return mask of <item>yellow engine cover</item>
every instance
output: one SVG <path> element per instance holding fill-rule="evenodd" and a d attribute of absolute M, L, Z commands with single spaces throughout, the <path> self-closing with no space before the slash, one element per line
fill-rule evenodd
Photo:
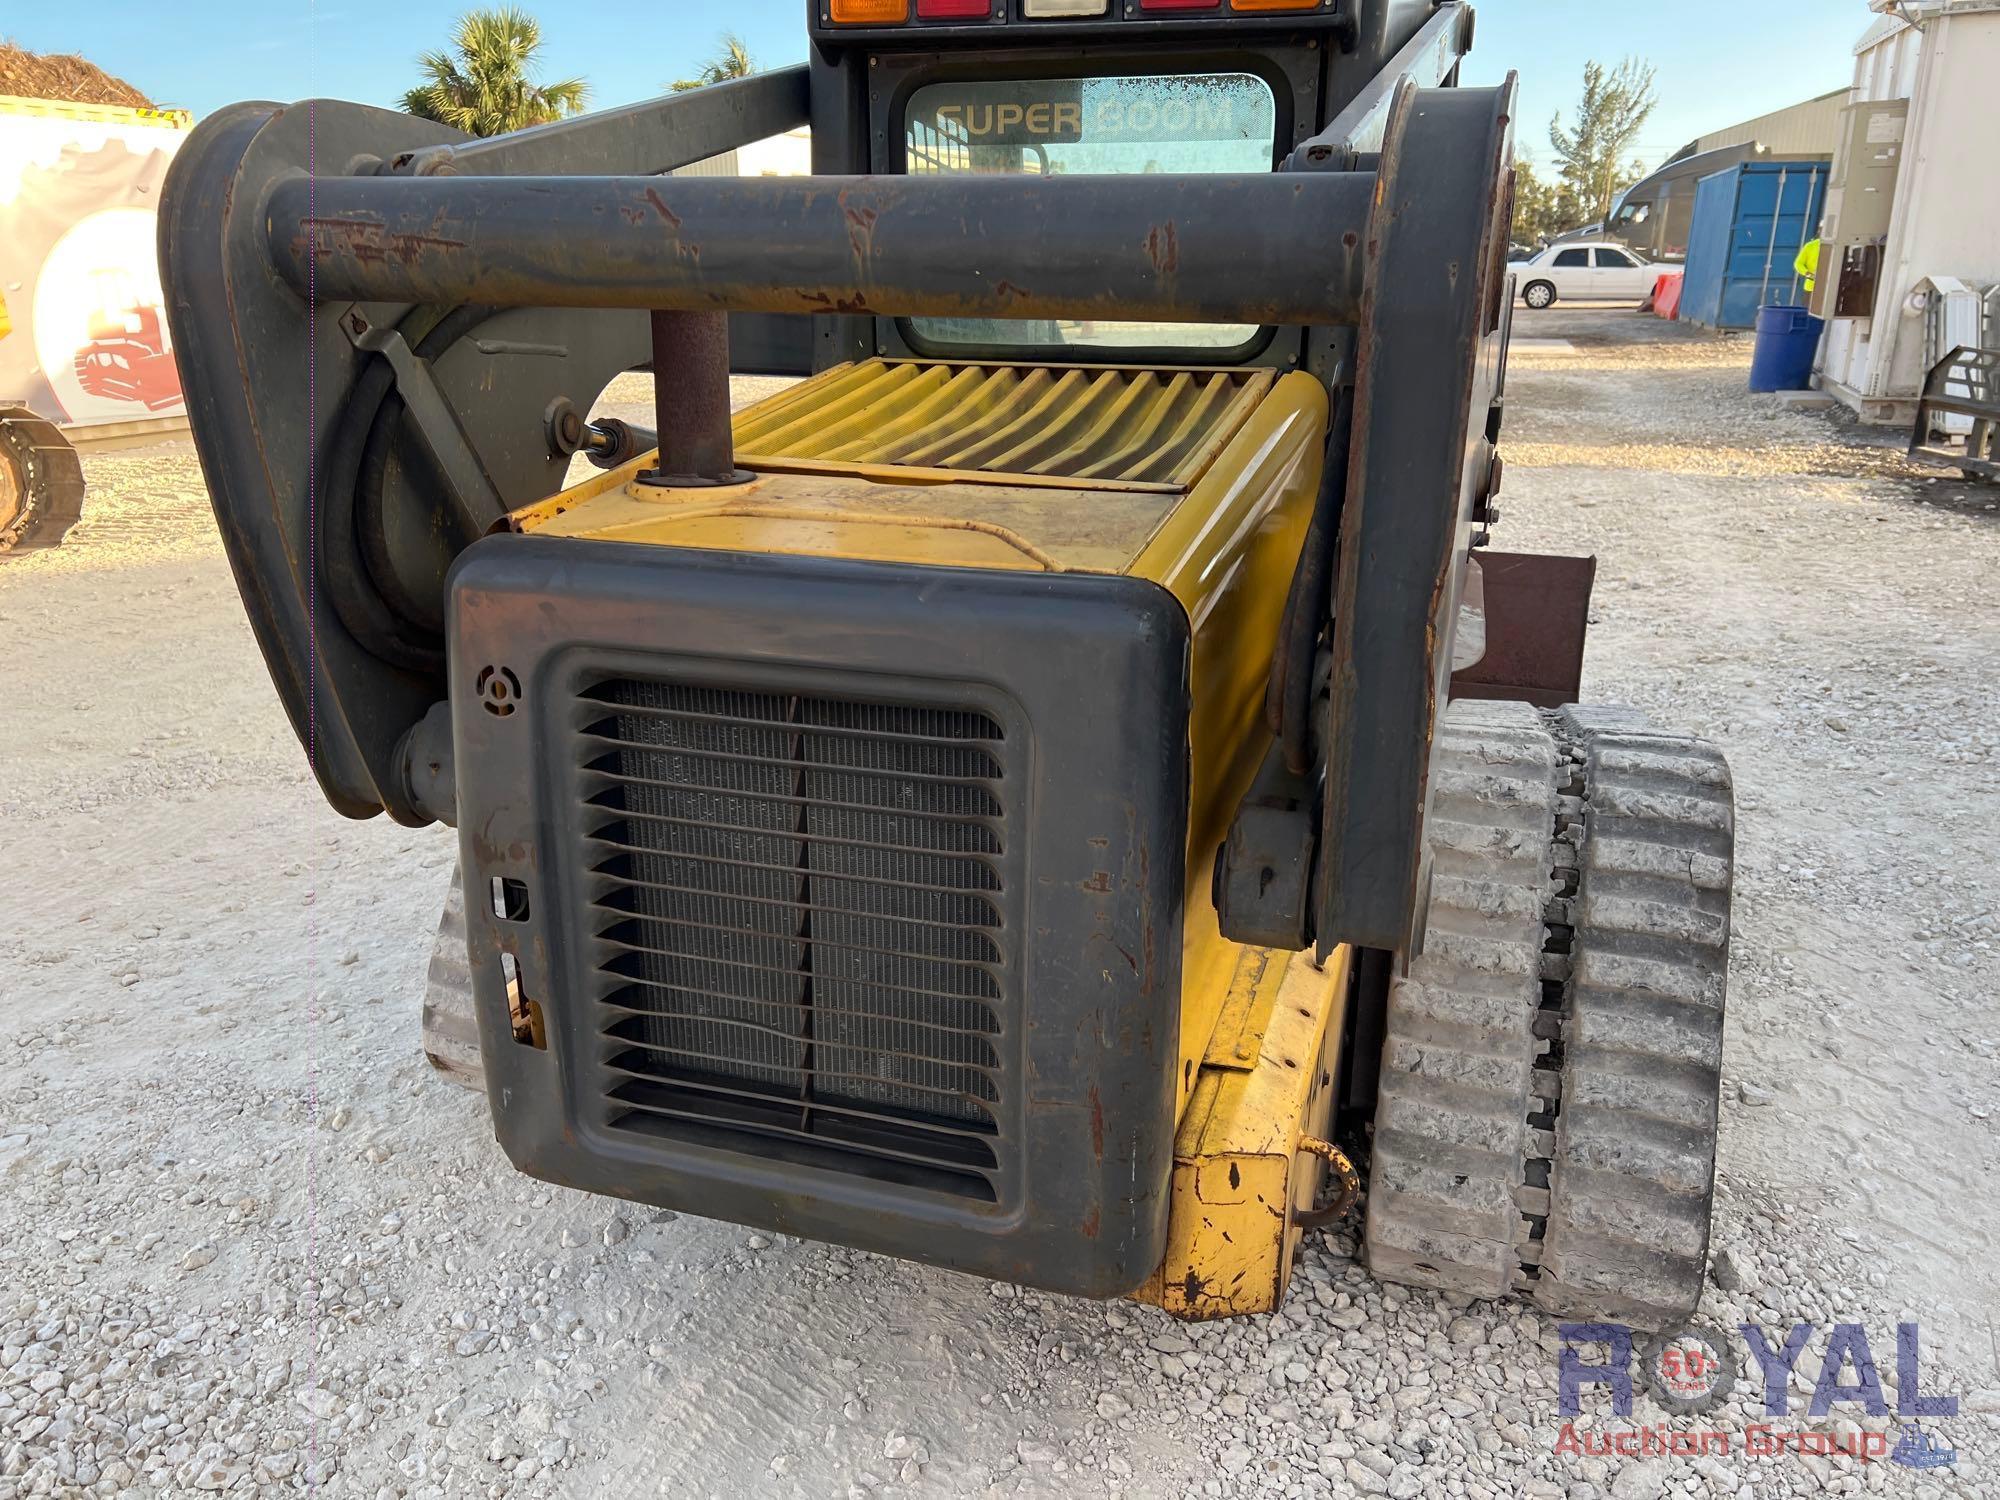
<path fill-rule="evenodd" d="M 943 567 L 1122 574 L 1154 581 L 1178 598 L 1191 624 L 1190 799 L 1183 948 L 1177 1153 L 1193 1176 L 1176 1169 L 1170 1239 L 1184 1271 L 1153 1297 L 1176 1312 L 1199 1317 L 1276 1305 L 1298 1234 L 1282 1208 L 1318 1182 L 1299 1188 L 1292 1162 L 1314 1092 L 1295 1085 L 1318 1075 L 1329 1025 L 1337 1042 L 1346 971 L 1227 942 L 1207 894 L 1216 849 L 1270 742 L 1261 708 L 1280 616 L 1320 482 L 1328 414 L 1326 391 L 1313 377 L 1262 370 L 1167 370 L 874 360 L 832 368 L 735 416 L 736 462 L 754 478 L 734 487 L 669 489 L 639 483 L 651 455 L 514 514 L 518 531 L 700 549 L 827 556 Z M 1220 1197 L 1200 1168 L 1210 1152 L 1236 1176 L 1250 1172 L 1266 1202 L 1251 1234 L 1251 1209 Z M 1227 1060 L 1213 1051 L 1227 1004 L 1233 1007 Z M 1260 1058 L 1271 1048 L 1278 1073 L 1267 1078 Z M 1264 1021 L 1245 1031 L 1246 1006 Z"/>

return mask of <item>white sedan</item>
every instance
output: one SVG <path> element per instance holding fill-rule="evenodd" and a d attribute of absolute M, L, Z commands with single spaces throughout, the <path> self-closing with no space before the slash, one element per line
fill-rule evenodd
<path fill-rule="evenodd" d="M 1543 310 L 1562 298 L 1576 300 L 1640 301 L 1651 291 L 1660 268 L 1644 261 L 1626 247 L 1612 243 L 1583 241 L 1553 244 L 1527 260 L 1510 263 L 1509 269 L 1515 278 L 1517 295 L 1531 308 Z"/>

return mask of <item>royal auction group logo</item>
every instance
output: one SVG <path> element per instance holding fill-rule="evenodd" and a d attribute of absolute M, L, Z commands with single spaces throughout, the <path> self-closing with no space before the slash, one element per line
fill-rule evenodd
<path fill-rule="evenodd" d="M 1911 1321 L 1895 1327 L 1895 1401 L 1888 1398 L 1865 1326 L 1852 1322 L 1828 1326 L 1803 1423 L 1793 1420 L 1791 1382 L 1820 1326 L 1797 1322 L 1775 1343 L 1759 1325 L 1739 1324 L 1740 1344 L 1715 1326 L 1691 1323 L 1648 1337 L 1616 1322 L 1559 1324 L 1561 1428 L 1555 1446 L 1557 1454 L 1610 1457 L 1726 1455 L 1737 1451 L 1745 1456 L 1840 1455 L 1928 1470 L 1953 1464 L 1957 1454 L 1921 1421 L 1957 1416 L 1957 1396 L 1923 1393 L 1919 1327 Z M 1760 1381 L 1764 1420 L 1735 1429 L 1705 1424 L 1577 1427 L 1588 1387 L 1608 1393 L 1612 1419 L 1630 1419 L 1641 1387 L 1672 1417 L 1700 1416 L 1721 1406 L 1744 1377 Z M 1897 1432 L 1858 1426 L 1808 1425 L 1835 1415 L 1837 1407 L 1859 1416 L 1896 1419 Z"/>

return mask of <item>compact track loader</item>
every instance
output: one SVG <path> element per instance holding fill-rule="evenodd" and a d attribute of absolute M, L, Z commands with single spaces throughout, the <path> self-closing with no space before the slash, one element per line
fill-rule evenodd
<path fill-rule="evenodd" d="M 1576 707 L 1591 561 L 1496 552 L 1514 89 L 1456 87 L 1471 11 L 1419 0 L 815 0 L 807 65 L 486 141 L 358 104 L 240 104 L 205 121 L 176 160 L 162 211 L 162 255 L 194 431 L 245 606 L 327 799 L 344 814 L 456 825 L 463 878 L 434 962 L 427 1045 L 440 1062 L 484 1079 L 500 1143 L 520 1170 L 575 1187 L 1089 1296 L 1137 1295 L 1193 1319 L 1275 1307 L 1303 1232 L 1365 1206 L 1366 1257 L 1386 1278 L 1661 1327 L 1691 1311 L 1703 1278 L 1712 1188 L 1733 831 L 1729 774 L 1716 752 L 1615 710 Z M 733 180 L 671 170 L 809 122 L 815 176 Z M 615 374 L 650 367 L 658 430 L 589 415 Z M 731 417 L 730 368 L 809 377 Z"/>

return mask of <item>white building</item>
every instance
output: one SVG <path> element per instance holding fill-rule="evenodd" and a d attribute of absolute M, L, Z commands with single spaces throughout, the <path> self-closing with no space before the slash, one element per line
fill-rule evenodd
<path fill-rule="evenodd" d="M 1846 128 L 1836 151 L 1815 309 L 1830 321 L 1818 355 L 1820 384 L 1871 422 L 1908 423 L 1937 339 L 1934 280 L 1954 278 L 1976 294 L 2000 284 L 2000 0 L 1868 0 L 1878 18 L 1858 43 Z M 2000 338 L 2000 329 L 1989 325 L 1981 338 L 1989 344 Z"/>
<path fill-rule="evenodd" d="M 811 175 L 811 139 L 809 126 L 800 126 L 781 134 L 749 143 L 739 148 L 676 170 L 676 175 L 690 176 L 757 177 Z"/>

